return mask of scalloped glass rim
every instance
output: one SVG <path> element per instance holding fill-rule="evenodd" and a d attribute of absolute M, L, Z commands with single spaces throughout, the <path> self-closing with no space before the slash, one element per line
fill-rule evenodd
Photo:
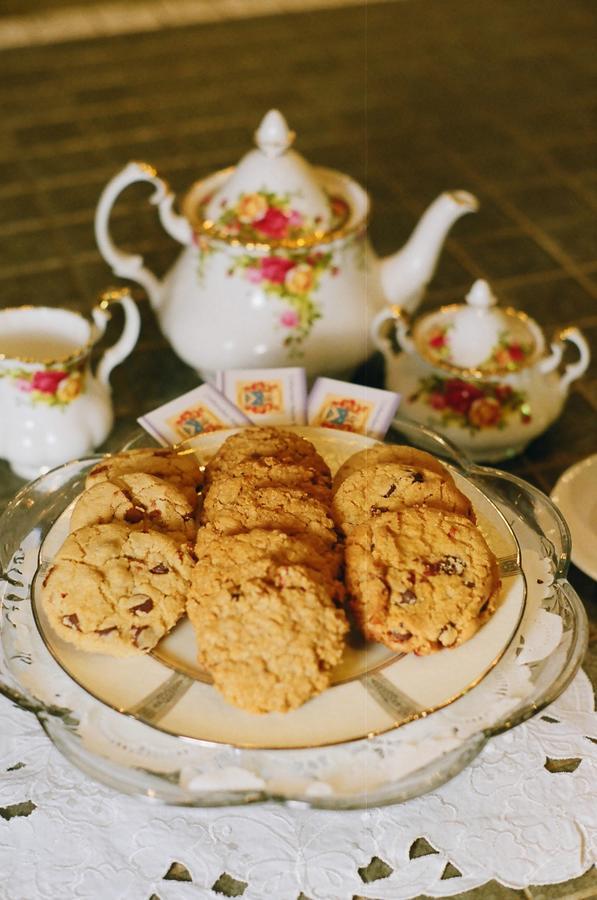
<path fill-rule="evenodd" d="M 422 658 L 389 652 L 378 643 L 348 650 L 329 688 L 305 706 L 284 716 L 250 717 L 226 703 L 195 671 L 196 637 L 186 621 L 180 624 L 152 653 L 131 659 L 117 660 L 109 667 L 104 656 L 82 652 L 56 635 L 39 603 L 39 585 L 56 550 L 68 532 L 68 513 L 78 489 L 73 490 L 71 482 L 79 483 L 82 465 L 87 473 L 93 463 L 83 460 L 69 464 L 74 473 L 63 491 L 63 508 L 43 538 L 38 552 L 39 566 L 30 586 L 31 608 L 36 628 L 50 654 L 66 675 L 95 700 L 162 733 L 199 742 L 250 750 L 314 749 L 353 742 L 394 731 L 451 705 L 479 684 L 499 664 L 518 632 L 526 605 L 526 577 L 520 569 L 520 548 L 503 514 L 476 485 L 460 484 L 475 505 L 480 524 L 498 557 L 517 564 L 503 573 L 498 612 L 468 642 L 453 651 Z M 359 435 L 327 429 L 296 426 L 298 432 L 310 438 L 333 467 L 374 441 Z M 200 461 L 207 460 L 230 432 L 226 430 L 201 435 L 186 446 L 198 452 Z M 165 713 L 158 706 L 162 693 L 166 691 Z M 44 478 L 37 483 L 44 488 Z"/>
<path fill-rule="evenodd" d="M 97 780 L 125 793 L 172 805 L 219 806 L 268 801 L 289 802 L 320 808 L 347 809 L 401 802 L 429 791 L 455 776 L 476 756 L 491 737 L 516 726 L 542 710 L 563 692 L 579 669 L 588 639 L 588 628 L 585 610 L 579 598 L 565 578 L 570 559 L 570 537 L 565 521 L 553 503 L 537 489 L 515 476 L 471 463 L 461 451 L 434 431 L 396 417 L 390 434 L 445 457 L 457 465 L 472 479 L 478 479 L 486 490 L 507 507 L 514 523 L 522 523 L 530 529 L 542 551 L 551 561 L 554 571 L 552 606 L 563 618 L 564 637 L 552 655 L 535 668 L 535 690 L 507 715 L 468 737 L 459 746 L 400 778 L 363 793 L 337 794 L 330 798 L 286 793 L 282 796 L 258 790 L 190 792 L 159 772 L 129 767 L 90 752 L 72 730 L 68 720 L 68 711 L 48 705 L 34 696 L 8 672 L 0 661 L 0 673 L 9 678 L 5 683 L 0 678 L 0 693 L 37 717 L 50 738 L 69 760 Z M 20 534 L 29 532 L 39 517 L 39 509 L 27 507 L 25 494 L 36 482 L 16 494 L 9 507 L 19 515 Z M 15 532 L 6 533 L 6 511 L 0 518 L 0 563 L 4 572 L 21 541 Z M 49 516 L 56 504 L 50 493 L 43 511 Z M 147 445 L 153 442 L 141 432 L 129 445 L 144 441 Z M 57 489 L 60 484 L 60 467 L 54 474 Z"/>

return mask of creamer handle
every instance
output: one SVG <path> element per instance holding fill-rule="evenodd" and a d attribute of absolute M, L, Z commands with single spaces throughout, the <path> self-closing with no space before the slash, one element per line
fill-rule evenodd
<path fill-rule="evenodd" d="M 119 338 L 114 345 L 105 351 L 96 369 L 97 380 L 110 390 L 109 380 L 112 370 L 130 354 L 136 344 L 140 330 L 140 315 L 137 305 L 132 298 L 129 290 L 125 288 L 106 291 L 101 295 L 99 303 L 92 311 L 92 316 L 97 329 L 96 334 L 96 340 L 104 333 L 107 324 L 111 317 L 110 306 L 114 303 L 120 303 L 123 308 L 125 320 L 123 330 Z"/>
<path fill-rule="evenodd" d="M 129 162 L 124 169 L 111 179 L 102 193 L 95 213 L 95 232 L 97 244 L 102 255 L 117 276 L 127 278 L 140 284 L 146 291 L 153 308 L 158 310 L 161 300 L 161 284 L 154 274 L 144 266 L 142 256 L 125 252 L 117 248 L 112 239 L 109 230 L 109 220 L 112 208 L 120 193 L 127 187 L 136 182 L 148 182 L 156 188 L 150 199 L 151 203 L 158 206 L 159 217 L 166 231 L 179 242 L 186 245 L 192 241 L 192 228 L 187 220 L 173 211 L 172 206 L 175 198 L 165 181 L 160 178 L 153 167 L 143 162 Z"/>

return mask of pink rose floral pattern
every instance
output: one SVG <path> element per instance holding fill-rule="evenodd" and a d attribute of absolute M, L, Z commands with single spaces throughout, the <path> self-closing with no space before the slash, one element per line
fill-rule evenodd
<path fill-rule="evenodd" d="M 235 238 L 242 242 L 259 242 L 296 241 L 311 235 L 320 227 L 321 223 L 317 217 L 311 219 L 292 207 L 292 193 L 278 194 L 264 190 L 257 192 L 240 194 L 235 204 L 230 207 L 222 200 L 222 212 L 213 223 L 214 235 Z M 346 219 L 349 210 L 347 204 L 341 198 L 330 198 L 330 205 L 332 212 L 332 227 L 336 228 Z"/>
<path fill-rule="evenodd" d="M 524 363 L 530 354 L 532 349 L 530 346 L 521 342 L 512 340 L 506 335 L 501 335 L 490 356 L 478 367 L 488 374 L 495 374 L 499 372 L 517 371 Z M 456 362 L 451 359 L 448 334 L 450 326 L 432 329 L 427 337 L 428 356 L 438 362 Z"/>
<path fill-rule="evenodd" d="M 528 424 L 531 420 L 531 410 L 524 393 L 514 390 L 509 384 L 485 383 L 477 384 L 458 378 L 444 378 L 437 375 L 420 380 L 418 391 L 409 398 L 410 402 L 422 401 L 437 413 L 443 425 L 454 425 L 466 428 L 472 433 L 490 427 L 502 429 L 506 426 L 508 417 L 517 415 L 523 424 Z"/>
<path fill-rule="evenodd" d="M 332 253 L 313 250 L 289 250 L 280 246 L 268 256 L 246 254 L 236 257 L 228 271 L 229 277 L 239 273 L 250 283 L 260 286 L 266 294 L 281 301 L 284 305 L 278 317 L 278 324 L 283 334 L 282 342 L 291 356 L 300 357 L 304 340 L 308 337 L 314 324 L 322 315 L 321 310 L 314 298 L 324 271 L 335 277 L 339 270 L 333 263 Z M 267 243 L 273 246 L 277 242 L 296 241 L 313 235 L 320 225 L 318 218 L 310 219 L 292 207 L 292 195 L 263 191 L 241 194 L 233 206 L 229 206 L 223 201 L 221 214 L 213 223 L 213 237 L 233 238 L 242 243 Z M 198 250 L 198 272 L 200 279 L 204 278 L 206 259 L 217 248 L 206 235 L 197 235 L 195 239 Z M 350 209 L 342 198 L 329 198 L 332 212 L 332 228 L 338 228 L 346 219 Z M 205 197 L 201 203 L 204 208 L 211 197 Z"/>
<path fill-rule="evenodd" d="M 285 255 L 280 253 L 271 256 L 259 257 L 244 255 L 238 258 L 229 271 L 229 276 L 240 271 L 246 280 L 261 287 L 266 294 L 283 302 L 284 306 L 280 312 L 278 323 L 284 333 L 283 342 L 291 355 L 300 356 L 302 342 L 308 337 L 314 324 L 322 315 L 320 307 L 314 299 L 322 274 L 328 270 L 332 276 L 337 275 L 338 269 L 332 263 L 332 252 L 303 252 Z"/>
<path fill-rule="evenodd" d="M 83 363 L 72 365 L 67 365 L 61 368 L 48 367 L 43 369 L 33 370 L 22 368 L 4 369 L 0 368 L 0 378 L 5 377 L 11 380 L 16 390 L 24 395 L 30 403 L 64 407 L 74 400 L 83 391 L 85 374 Z"/>

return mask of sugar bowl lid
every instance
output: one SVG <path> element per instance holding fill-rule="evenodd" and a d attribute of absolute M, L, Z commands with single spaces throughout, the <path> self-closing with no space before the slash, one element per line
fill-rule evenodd
<path fill-rule="evenodd" d="M 544 353 L 544 335 L 535 321 L 522 312 L 509 308 L 498 308 L 497 299 L 486 280 L 478 279 L 465 297 L 465 303 L 447 306 L 418 320 L 413 329 L 413 339 L 419 353 L 435 366 L 469 377 L 485 377 L 513 373 L 534 363 Z"/>
<path fill-rule="evenodd" d="M 256 147 L 248 152 L 233 169 L 227 171 L 225 179 L 218 183 L 213 193 L 202 200 L 200 230 L 211 237 L 241 244 L 250 243 L 302 247 L 327 238 L 343 226 L 349 215 L 349 204 L 341 197 L 331 195 L 324 187 L 317 173 L 298 152 L 290 148 L 296 138 L 279 110 L 270 110 L 264 117 L 255 133 Z"/>

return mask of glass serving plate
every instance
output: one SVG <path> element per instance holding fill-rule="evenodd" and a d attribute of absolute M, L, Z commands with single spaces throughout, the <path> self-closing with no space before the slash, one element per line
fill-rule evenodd
<path fill-rule="evenodd" d="M 55 638 L 36 602 L 36 580 L 67 532 L 69 508 L 83 486 L 86 471 L 99 457 L 68 463 L 26 486 L 13 500 L 0 520 L 1 611 L 0 691 L 35 714 L 57 747 L 85 772 L 119 790 L 174 804 L 220 805 L 269 800 L 304 802 L 318 807 L 347 808 L 401 801 L 428 791 L 459 772 L 492 736 L 521 722 L 558 697 L 575 674 L 585 649 L 587 627 L 583 606 L 565 578 L 569 557 L 569 535 L 561 515 L 544 495 L 514 476 L 474 465 L 433 431 L 396 419 L 388 440 L 408 442 L 444 457 L 479 512 L 480 524 L 502 561 L 503 601 L 497 615 L 464 646 L 426 658 L 398 657 L 375 645 L 351 647 L 331 689 L 291 714 L 255 717 L 227 706 L 194 667 L 194 639 L 182 629 L 150 656 L 121 661 L 80 652 Z M 327 431 L 320 437 L 336 464 L 370 439 Z M 222 438 L 209 434 L 201 444 L 208 455 Z M 134 444 L 152 445 L 151 439 L 141 434 Z"/>

